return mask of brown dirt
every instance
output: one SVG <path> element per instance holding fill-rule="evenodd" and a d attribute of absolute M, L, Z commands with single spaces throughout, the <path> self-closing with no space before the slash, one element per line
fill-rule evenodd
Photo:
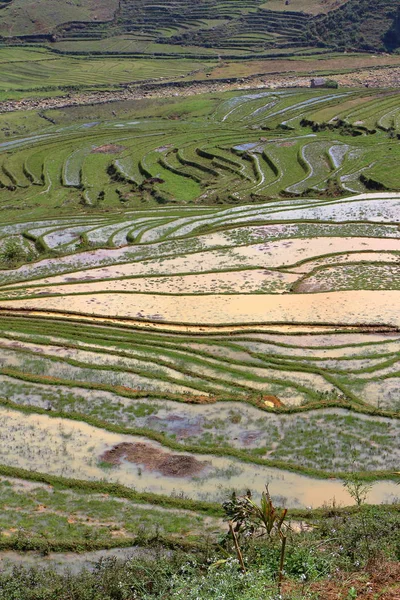
<path fill-rule="evenodd" d="M 210 396 L 205 396 L 201 395 L 197 396 L 194 395 L 189 397 L 185 397 L 185 403 L 192 404 L 213 404 L 217 402 L 217 398 Z"/>
<path fill-rule="evenodd" d="M 364 572 L 355 574 L 343 573 L 336 574 L 334 579 L 330 580 L 325 580 L 311 584 L 308 589 L 313 598 L 320 600 L 341 600 L 345 598 L 349 598 L 349 591 L 353 588 L 357 591 L 357 600 L 400 600 L 400 562 L 395 562 L 391 563 L 384 560 L 376 560 L 368 565 Z M 288 583 L 285 586 L 285 592 L 293 591 L 292 585 Z"/>
<path fill-rule="evenodd" d="M 157 471 L 166 476 L 179 477 L 188 477 L 196 475 L 203 471 L 208 463 L 199 461 L 190 455 L 173 454 L 167 453 L 146 443 L 133 443 L 123 442 L 115 446 L 111 449 L 107 451 L 101 456 L 101 460 L 116 465 L 120 464 L 123 459 L 136 464 L 143 465 L 145 469 L 152 471 Z"/>
<path fill-rule="evenodd" d="M 272 395 L 265 395 L 263 396 L 262 397 L 261 404 L 270 403 L 272 403 L 274 406 L 279 408 L 280 407 L 284 406 L 284 405 L 281 400 L 277 397 Z"/>
<path fill-rule="evenodd" d="M 160 87 L 156 85 L 151 89 L 132 84 L 129 88 L 119 89 L 111 91 L 95 91 L 70 93 L 66 95 L 46 98 L 29 98 L 22 100 L 11 100 L 0 102 L 0 114 L 13 111 L 44 110 L 74 106 L 97 104 L 155 98 L 167 98 L 173 96 L 187 97 L 199 94 L 222 92 L 232 90 L 262 89 L 296 87 L 309 87 L 311 77 L 319 73 L 325 73 L 331 71 L 344 73 L 329 76 L 343 86 L 358 88 L 367 86 L 375 88 L 399 87 L 400 69 L 400 55 L 386 55 L 354 57 L 343 56 L 339 58 L 301 60 L 289 59 L 272 59 L 264 61 L 234 62 L 227 62 L 211 71 L 211 80 L 194 79 L 188 87 L 178 88 L 172 80 L 170 86 Z M 217 80 L 221 78 L 239 78 L 243 79 L 230 83 Z"/>
<path fill-rule="evenodd" d="M 400 56 L 393 54 L 365 55 L 351 56 L 344 53 L 338 56 L 326 58 L 322 56 L 305 60 L 292 57 L 288 58 L 270 59 L 247 61 L 224 61 L 212 70 L 211 78 L 240 77 L 245 77 L 264 74 L 267 75 L 275 75 L 276 79 L 282 78 L 286 75 L 299 73 L 312 75 L 319 72 L 326 71 L 339 72 L 344 70 L 355 71 L 359 69 L 379 69 L 383 67 L 400 67 Z"/>
<path fill-rule="evenodd" d="M 127 148 L 121 145 L 111 144 L 106 144 L 95 148 L 90 152 L 92 153 L 109 154 L 116 154 L 123 151 Z"/>

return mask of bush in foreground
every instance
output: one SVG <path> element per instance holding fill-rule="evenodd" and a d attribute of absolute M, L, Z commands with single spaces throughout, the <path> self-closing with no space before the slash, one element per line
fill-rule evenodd
<path fill-rule="evenodd" d="M 400 595 L 400 521 L 398 508 L 364 506 L 347 511 L 339 511 L 334 508 L 327 508 L 310 522 L 308 528 L 293 524 L 288 536 L 283 587 L 278 594 L 278 573 L 281 547 L 278 538 L 249 539 L 247 544 L 241 542 L 247 572 L 243 574 L 228 537 L 221 546 L 209 548 L 200 553 L 169 552 L 162 548 L 151 550 L 149 556 L 123 561 L 112 558 L 100 561 L 92 571 L 83 570 L 79 573 L 57 572 L 52 569 L 19 567 L 0 573 L 0 600 L 262 600 L 294 600 L 369 599 L 377 596 L 382 600 L 395 600 Z"/>

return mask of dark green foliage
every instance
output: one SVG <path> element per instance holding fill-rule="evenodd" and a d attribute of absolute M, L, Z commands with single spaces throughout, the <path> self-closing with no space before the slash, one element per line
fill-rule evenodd
<path fill-rule="evenodd" d="M 66 574 L 61 575 L 49 569 L 33 569 L 15 568 L 11 573 L 0 575 L 0 600 L 131 600 L 142 598 L 167 598 L 166 594 L 171 588 L 171 575 L 182 567 L 186 558 L 183 554 L 175 554 L 170 557 L 150 561 L 140 560 L 135 560 L 123 563 L 114 558 L 101 561 L 97 564 L 93 572 L 84 571 L 77 575 Z"/>
<path fill-rule="evenodd" d="M 276 572 L 279 561 L 279 543 L 267 537 L 249 544 L 245 551 L 246 575 L 240 574 L 237 561 L 226 552 L 216 547 L 210 547 L 197 554 L 175 551 L 171 553 L 160 547 L 150 550 L 147 556 L 120 561 L 113 557 L 101 560 L 92 571 L 84 570 L 76 574 L 56 572 L 52 569 L 33 568 L 29 569 L 20 567 L 0 572 L 0 600 L 173 600 L 181 598 L 203 600 L 271 600 L 276 597 Z M 389 507 L 364 507 L 356 511 L 342 512 L 332 507 L 327 507 L 324 513 L 312 520 L 313 528 L 307 532 L 292 533 L 288 541 L 285 569 L 285 580 L 289 582 L 282 597 L 286 600 L 295 600 L 311 597 L 315 600 L 324 600 L 323 592 L 312 596 L 304 595 L 304 585 L 327 578 L 336 582 L 341 574 L 350 581 L 353 573 L 369 578 L 365 565 L 372 559 L 379 560 L 382 567 L 399 558 L 399 515 Z"/>
<path fill-rule="evenodd" d="M 333 46 L 342 50 L 356 49 L 360 50 L 391 51 L 399 46 L 399 0 L 350 0 L 340 8 L 325 15 L 316 17 L 309 25 L 307 31 L 308 41 L 320 46 Z"/>
<path fill-rule="evenodd" d="M 397 10 L 397 13 L 394 19 L 392 27 L 389 30 L 385 35 L 383 40 L 385 45 L 388 50 L 393 50 L 400 47 L 400 6 Z"/>
<path fill-rule="evenodd" d="M 3 265 L 8 267 L 12 267 L 26 259 L 26 255 L 22 248 L 15 240 L 10 239 L 5 242 L 4 246 L 0 249 L 0 261 Z"/>
<path fill-rule="evenodd" d="M 349 563 L 357 566 L 383 554 L 400 560 L 400 511 L 388 511 L 385 507 L 381 507 L 364 505 L 350 516 L 345 514 L 334 514 L 329 518 L 322 518 L 319 524 L 320 535 L 327 540 L 327 544 L 331 546 L 335 545 L 342 564 Z M 340 540 L 339 545 L 330 538 Z"/>

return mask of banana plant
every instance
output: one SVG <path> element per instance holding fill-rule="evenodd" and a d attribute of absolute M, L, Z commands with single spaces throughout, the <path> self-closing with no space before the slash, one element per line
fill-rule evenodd
<path fill-rule="evenodd" d="M 280 591 L 283 578 L 283 571 L 288 527 L 285 522 L 288 510 L 285 508 L 279 508 L 274 506 L 269 490 L 268 485 L 266 485 L 266 489 L 262 494 L 259 506 L 252 498 L 251 492 L 247 491 L 246 496 L 238 497 L 234 493 L 230 500 L 222 504 L 229 521 L 230 533 L 233 539 L 238 557 L 243 571 L 244 566 L 241 552 L 238 541 L 238 536 L 241 534 L 257 537 L 278 535 L 281 541 L 281 549 L 280 562 L 278 576 L 278 590 Z"/>

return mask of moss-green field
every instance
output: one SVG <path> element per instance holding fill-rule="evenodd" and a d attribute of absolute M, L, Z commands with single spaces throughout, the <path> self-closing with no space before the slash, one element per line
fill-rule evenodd
<path fill-rule="evenodd" d="M 336 199 L 348 195 L 370 191 L 391 192 L 400 189 L 396 166 L 398 161 L 400 116 L 397 91 L 305 90 L 255 91 L 196 96 L 170 101 L 166 99 L 113 103 L 93 106 L 0 114 L 1 142 L 0 184 L 3 190 L 1 202 L 8 212 L 24 203 L 24 216 L 36 214 L 44 207 L 56 207 L 63 212 L 75 207 L 118 210 L 153 208 L 162 205 L 206 206 L 272 201 L 277 214 L 288 205 L 293 212 L 293 199 L 314 196 L 314 202 L 304 201 L 309 219 L 327 209 L 326 198 Z M 351 209 L 336 208 L 331 210 L 336 221 L 348 218 Z"/>
<path fill-rule="evenodd" d="M 300 512 L 334 500 L 343 505 L 353 503 L 342 479 L 354 471 L 371 484 L 369 503 L 398 503 L 400 403 L 400 180 L 398 172 L 400 127 L 399 93 L 395 90 L 305 89 L 252 90 L 40 110 L 21 110 L 0 114 L 0 435 L 3 442 L 0 448 L 0 546 L 4 549 L 96 550 L 143 543 L 161 536 L 166 544 L 199 544 L 206 535 L 216 540 L 222 528 L 218 504 L 234 489 L 241 492 L 250 486 L 257 498 L 268 481 L 273 498 Z"/>
<path fill-rule="evenodd" d="M 4 37 L 38 35 L 48 34 L 53 31 L 55 27 L 71 21 L 91 22 L 99 19 L 104 22 L 111 21 L 119 4 L 114 0 L 71 0 L 67 3 L 59 2 L 53 2 L 49 0 L 39 0 L 35 2 L 28 0 L 9 0 L 6 2 L 2 2 L 0 7 L 1 13 L 0 35 Z"/>
<path fill-rule="evenodd" d="M 64 56 L 40 47 L 15 47 L 11 48 L 0 48 L 0 71 L 1 75 L 0 88 L 0 98 L 12 98 L 15 93 L 24 93 L 24 97 L 34 93 L 60 92 L 73 89 L 105 89 L 109 86 L 161 79 L 178 80 L 194 72 L 203 72 L 212 68 L 217 63 L 213 61 L 208 62 L 192 59 L 177 58 L 172 60 L 162 59 L 155 61 L 143 58 L 132 59 L 122 58 L 90 58 L 83 56 Z"/>

